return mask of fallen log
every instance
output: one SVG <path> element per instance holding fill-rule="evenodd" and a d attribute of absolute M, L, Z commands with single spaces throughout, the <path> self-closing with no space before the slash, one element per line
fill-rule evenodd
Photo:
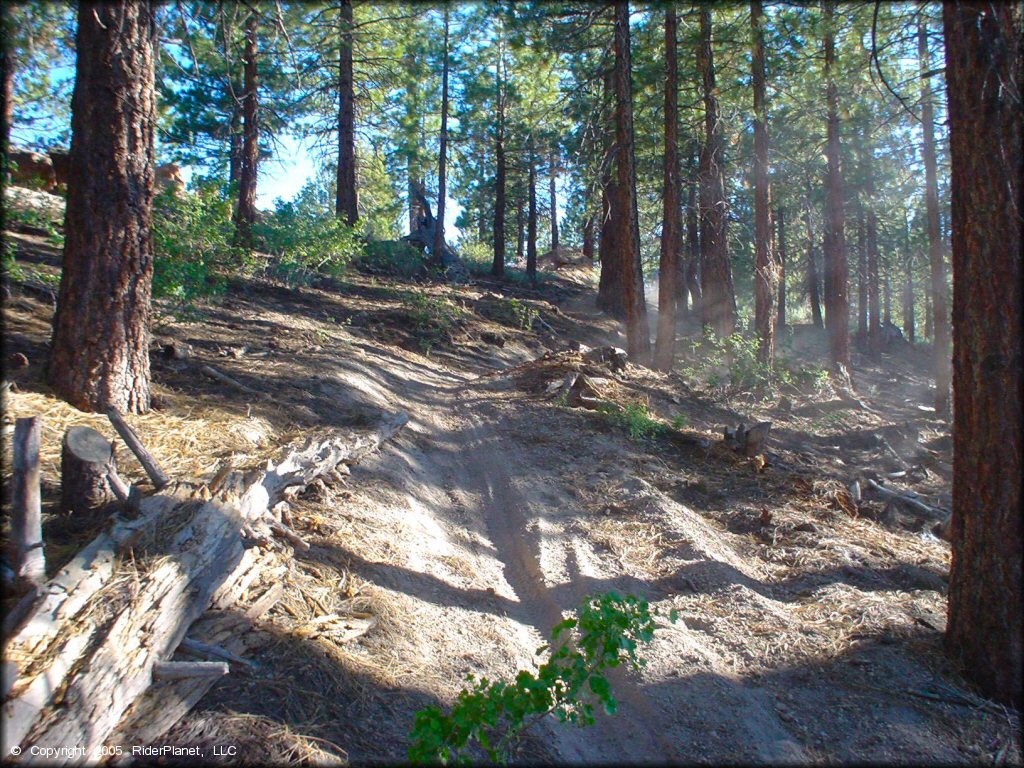
<path fill-rule="evenodd" d="M 108 409 L 107 416 L 113 426 L 129 448 L 137 458 L 156 489 L 159 490 L 168 484 L 170 480 L 149 452 L 145 448 L 135 432 L 115 409 Z"/>
<path fill-rule="evenodd" d="M 207 365 L 202 365 L 199 369 L 204 375 L 241 391 L 247 394 L 254 395 L 258 395 L 262 393 L 245 385 L 231 377 L 212 367 Z"/>
<path fill-rule="evenodd" d="M 227 662 L 212 662 L 208 661 L 192 662 L 166 661 L 168 662 L 158 662 L 154 665 L 153 674 L 153 679 L 159 681 L 192 679 L 199 678 L 218 678 L 229 674 L 230 670 Z"/>
<path fill-rule="evenodd" d="M 229 607 L 256 577 L 252 571 L 266 560 L 245 547 L 241 532 L 244 524 L 268 527 L 270 511 L 286 488 L 306 484 L 345 461 L 354 464 L 392 436 L 409 420 L 405 413 L 386 419 L 374 433 L 338 435 L 287 450 L 279 463 L 242 475 L 243 483 L 226 482 L 225 494 L 210 500 L 208 488 L 175 485 L 141 501 L 140 519 L 120 522 L 92 542 L 42 590 L 42 596 L 21 630 L 7 640 L 4 656 L 18 667 L 17 677 L 3 707 L 3 753 L 8 755 L 13 747 L 79 745 L 91 756 L 104 744 L 128 710 L 151 686 L 156 665 L 170 658 L 192 624 L 213 604 Z M 76 761 L 74 755 L 66 755 L 62 762 Z"/>
<path fill-rule="evenodd" d="M 901 503 L 930 518 L 941 519 L 947 518 L 950 513 L 940 508 L 928 505 L 908 493 L 901 493 L 882 486 L 872 479 L 866 478 L 866 485 L 884 498 L 891 501 Z"/>

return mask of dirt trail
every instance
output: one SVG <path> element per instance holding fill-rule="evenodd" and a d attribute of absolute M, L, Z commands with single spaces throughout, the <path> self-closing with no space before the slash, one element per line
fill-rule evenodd
<path fill-rule="evenodd" d="M 284 579 L 289 604 L 277 606 L 257 628 L 268 640 L 255 655 L 261 674 L 227 676 L 162 743 L 185 745 L 242 729 L 251 734 L 246 759 L 261 763 L 259 745 L 282 743 L 281 755 L 312 754 L 312 741 L 355 762 L 404 762 L 414 712 L 429 704 L 450 705 L 470 674 L 508 680 L 533 665 L 550 629 L 586 595 L 612 590 L 644 596 L 664 617 L 675 608 L 681 621 L 659 625 L 641 673 L 611 675 L 619 712 L 584 730 L 546 721 L 529 735 L 520 758 L 530 762 L 611 763 L 736 763 L 1021 761 L 1013 715 L 970 694 L 941 652 L 949 546 L 923 532 L 860 516 L 836 505 L 835 494 L 858 468 L 892 469 L 922 453 L 948 455 L 943 427 L 921 416 L 928 392 L 899 386 L 912 372 L 913 358 L 894 360 L 861 376 L 861 394 L 887 417 L 824 410 L 812 397 L 783 413 L 773 402 L 725 403 L 687 386 L 681 379 L 634 368 L 623 383 L 666 423 L 677 416 L 705 435 L 742 417 L 774 420 L 775 463 L 765 472 L 722 452 L 632 440 L 600 414 L 572 409 L 518 388 L 509 370 L 569 342 L 619 341 L 618 325 L 596 313 L 588 289 L 564 287 L 560 313 L 519 286 L 422 286 L 355 275 L 328 290 L 241 285 L 197 322 L 168 323 L 167 337 L 193 345 L 198 360 L 216 365 L 266 396 L 252 400 L 193 375 L 194 362 L 156 359 L 155 375 L 169 415 L 217 411 L 231 427 L 262 424 L 280 440 L 402 409 L 412 416 L 407 430 L 377 456 L 354 468 L 349 482 L 316 488 L 295 502 L 295 524 L 313 547 L 298 554 Z M 4 307 L 8 352 L 24 353 L 32 363 L 13 376 L 34 409 L 42 400 L 37 367 L 45 356 L 51 304 L 25 293 Z M 357 640 L 338 643 L 310 632 L 317 617 L 353 609 L 377 616 L 378 626 Z M 516 317 L 490 326 L 480 304 L 501 309 L 489 290 L 538 306 L 558 335 L 523 330 Z M 916 488 L 941 502 L 948 485 L 948 466 L 939 456 Z M 452 299 L 477 323 L 467 331 L 452 319 Z M 292 586 L 297 574 L 320 590 L 314 599 Z M 482 344 L 483 330 L 503 335 L 502 344 Z M 890 443 L 884 452 L 872 439 L 881 429 Z M 47 265 L 58 258 L 35 243 Z M 410 351 L 426 338 L 429 355 Z M 409 293 L 430 297 L 412 306 Z"/>

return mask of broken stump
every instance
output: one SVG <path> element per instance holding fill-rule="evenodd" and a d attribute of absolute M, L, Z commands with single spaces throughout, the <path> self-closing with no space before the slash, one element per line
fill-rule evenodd
<path fill-rule="evenodd" d="M 62 444 L 61 465 L 61 510 L 66 513 L 74 512 L 76 515 L 90 517 L 114 500 L 108 478 L 111 468 L 116 466 L 114 447 L 102 434 L 89 427 L 77 426 L 68 428 Z"/>

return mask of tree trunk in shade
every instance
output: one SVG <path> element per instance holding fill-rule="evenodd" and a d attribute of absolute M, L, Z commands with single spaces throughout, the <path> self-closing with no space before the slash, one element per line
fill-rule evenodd
<path fill-rule="evenodd" d="M 438 181 L 437 225 L 435 233 L 435 239 L 432 250 L 434 260 L 440 263 L 445 245 L 446 170 L 448 107 L 449 100 L 448 93 L 449 65 L 449 9 L 446 3 L 444 7 L 444 37 L 443 42 L 444 50 L 442 74 L 441 117 L 439 148 Z"/>
<path fill-rule="evenodd" d="M 807 238 L 807 286 L 812 315 L 813 324 L 819 328 L 823 328 L 820 294 L 819 289 L 819 277 L 816 265 L 814 235 L 811 223 L 809 204 L 804 214 Z"/>
<path fill-rule="evenodd" d="M 528 146 L 528 161 L 529 165 L 528 176 L 528 201 L 526 273 L 530 280 L 536 280 L 537 258 L 537 215 L 536 192 L 536 162 L 534 156 L 533 141 L 531 136 Z"/>
<path fill-rule="evenodd" d="M 779 270 L 778 302 L 777 309 L 777 330 L 784 330 L 786 326 L 787 299 L 786 286 L 786 250 L 784 209 L 780 208 L 777 213 L 778 238 Z"/>
<path fill-rule="evenodd" d="M 354 108 L 353 49 L 352 29 L 353 25 L 353 13 L 352 0 L 341 0 L 339 16 L 339 76 L 338 80 L 339 110 L 338 126 L 339 144 L 337 175 L 336 215 L 351 227 L 358 221 L 358 204 L 356 180 L 355 125 Z"/>
<path fill-rule="evenodd" d="M 761 364 L 771 366 L 774 361 L 777 317 L 775 303 L 779 280 L 779 268 L 772 245 L 771 193 L 769 180 L 768 141 L 764 50 L 763 37 L 764 14 L 760 0 L 751 0 L 753 105 L 754 109 L 754 150 L 755 264 L 755 326 L 759 342 L 758 359 Z"/>
<path fill-rule="evenodd" d="M 734 293 L 726 230 L 727 212 L 723 166 L 723 144 L 712 45 L 712 23 L 710 6 L 701 4 L 699 13 L 700 25 L 700 40 L 697 53 L 697 65 L 702 77 L 705 112 L 705 141 L 700 160 L 700 216 L 702 316 L 703 325 L 710 328 L 720 337 L 730 336 L 735 329 Z"/>
<path fill-rule="evenodd" d="M 76 78 L 72 102 L 72 127 L 62 273 L 47 371 L 48 380 L 58 394 L 80 410 L 99 411 L 112 407 L 122 412 L 146 412 L 150 405 L 149 343 L 153 265 L 152 208 L 154 190 L 155 62 L 155 10 L 149 2 L 114 2 L 81 6 L 78 13 Z"/>
<path fill-rule="evenodd" d="M 616 220 L 616 243 L 624 274 L 623 292 L 626 319 L 627 353 L 635 362 L 648 363 L 651 350 L 641 263 L 639 226 L 637 206 L 632 95 L 629 7 L 628 0 L 618 0 L 615 5 L 614 45 L 615 53 L 615 106 L 616 164 L 618 191 L 621 203 Z"/>
<path fill-rule="evenodd" d="M 661 370 L 670 371 L 673 365 L 676 328 L 676 315 L 678 264 L 682 230 L 678 138 L 678 104 L 677 19 L 674 6 L 670 5 L 666 8 L 665 29 L 666 72 L 664 130 L 665 142 L 663 173 L 663 216 L 659 268 L 659 300 L 654 365 Z"/>
<path fill-rule="evenodd" d="M 848 267 L 843 196 L 838 89 L 835 79 L 836 58 L 835 47 L 835 0 L 827 0 L 824 4 L 824 36 L 827 115 L 827 136 L 825 152 L 827 160 L 826 187 L 826 224 L 824 248 L 826 267 L 826 295 L 825 320 L 829 335 L 830 349 L 833 367 L 843 366 L 850 374 L 849 335 Z"/>
<path fill-rule="evenodd" d="M 953 438 L 954 442 L 952 544 L 946 648 L 985 695 L 1020 709 L 1023 705 L 1022 583 L 1022 443 L 1024 412 L 1024 362 L 1022 352 L 1024 263 L 1021 258 L 1022 176 L 1021 47 L 1021 9 L 1017 3 L 962 2 L 943 6 L 951 165 L 953 300 Z"/>
<path fill-rule="evenodd" d="M 934 133 L 934 109 L 930 78 L 924 75 L 930 69 L 927 44 L 927 27 L 924 7 L 920 7 L 918 17 L 918 48 L 922 87 L 921 103 L 922 113 L 923 158 L 925 167 L 925 197 L 930 269 L 930 291 L 931 295 L 934 337 L 933 348 L 933 372 L 935 384 L 935 407 L 937 415 L 949 417 L 951 360 L 946 271 L 944 256 L 944 242 L 941 231 L 938 193 L 937 166 Z"/>
<path fill-rule="evenodd" d="M 252 247 L 252 226 L 256 219 L 256 200 L 259 154 L 257 43 L 258 14 L 251 10 L 246 22 L 245 37 L 243 95 L 243 139 L 242 160 L 239 176 L 239 198 L 236 210 L 235 231 L 236 242 L 244 247 Z"/>

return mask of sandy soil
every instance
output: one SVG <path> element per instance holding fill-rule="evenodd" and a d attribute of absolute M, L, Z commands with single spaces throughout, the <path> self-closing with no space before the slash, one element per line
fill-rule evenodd
<path fill-rule="evenodd" d="M 915 490 L 930 503 L 948 507 L 949 429 L 927 412 L 926 353 L 905 350 L 874 366 L 858 360 L 857 390 L 867 408 L 837 407 L 829 394 L 789 394 L 789 404 L 692 386 L 678 373 L 666 375 L 631 366 L 616 384 L 665 420 L 684 416 L 689 434 L 709 440 L 705 448 L 662 440 L 635 442 L 605 418 L 522 387 L 518 366 L 571 342 L 615 341 L 616 328 L 591 310 L 591 287 L 577 270 L 569 279 L 551 279 L 539 292 L 508 286 L 503 297 L 535 306 L 548 327 L 537 332 L 491 321 L 478 310 L 499 285 L 421 286 L 354 274 L 342 284 L 294 289 L 242 282 L 192 322 L 163 321 L 159 339 L 190 343 L 196 357 L 182 362 L 154 357 L 154 376 L 167 411 L 210 404 L 267 420 L 277 436 L 373 419 L 379 411 L 407 410 L 411 425 L 378 455 L 354 469 L 346 484 L 318 485 L 296 501 L 296 525 L 314 545 L 291 569 L 339 580 L 322 612 L 358 597 L 379 623 L 362 637 L 343 643 L 295 631 L 280 605 L 261 624 L 260 672 L 226 678 L 161 743 L 239 741 L 237 759 L 403 761 L 414 711 L 430 703 L 451 704 L 469 671 L 495 679 L 532 665 L 550 627 L 592 593 L 613 590 L 645 596 L 663 615 L 676 608 L 678 623 L 661 622 L 642 673 L 612 676 L 620 712 L 585 730 L 546 722 L 526 739 L 520 760 L 575 763 L 1021 763 L 1015 715 L 972 694 L 942 652 L 949 550 L 925 522 L 867 500 L 851 511 L 846 486 L 855 478 L 907 471 L 890 483 Z M 22 352 L 31 363 L 11 375 L 10 415 L 19 415 L 17 390 L 45 392 L 38 379 L 50 302 L 16 288 L 5 304 L 5 358 Z M 722 425 L 765 419 L 775 422 L 767 468 L 735 455 L 715 438 Z M 403 291 L 424 291 L 463 310 L 456 322 L 420 330 Z M 268 395 L 253 400 L 193 374 L 202 360 Z M 822 350 L 813 329 L 797 329 L 789 351 L 810 359 Z M 503 334 L 503 347 L 480 341 L 484 332 Z"/>

